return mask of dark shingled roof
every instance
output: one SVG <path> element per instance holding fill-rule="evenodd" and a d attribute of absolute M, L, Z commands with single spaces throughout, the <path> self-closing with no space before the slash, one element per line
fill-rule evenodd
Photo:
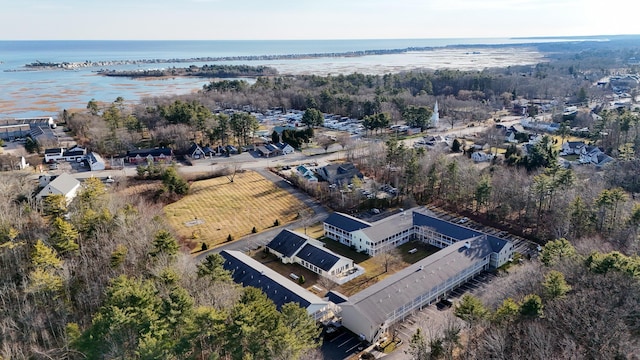
<path fill-rule="evenodd" d="M 281 254 L 286 257 L 292 257 L 305 242 L 307 238 L 287 229 L 283 229 L 267 246 L 267 247 Z"/>
<path fill-rule="evenodd" d="M 324 222 L 327 224 L 331 225 L 348 232 L 352 232 L 358 230 L 370 227 L 371 225 L 368 223 L 359 219 L 350 216 L 345 214 L 335 212 L 330 214 Z"/>
<path fill-rule="evenodd" d="M 267 268 L 260 270 L 254 268 L 237 257 L 234 252 L 222 251 L 220 254 L 225 260 L 223 267 L 232 273 L 233 280 L 245 286 L 251 286 L 262 290 L 274 303 L 279 311 L 285 303 L 295 302 L 305 309 L 312 303 L 276 280 L 274 275 L 282 276 Z M 296 286 L 292 281 L 291 286 Z M 285 278 L 284 281 L 290 281 Z M 250 258 L 250 260 L 256 261 Z"/>
<path fill-rule="evenodd" d="M 329 271 L 339 260 L 339 257 L 326 251 L 327 250 L 322 249 L 310 244 L 307 244 L 298 252 L 297 257 L 325 271 Z"/>
<path fill-rule="evenodd" d="M 413 212 L 413 222 L 414 226 L 424 226 L 432 228 L 437 232 L 453 238 L 459 241 L 471 238 L 482 234 L 481 232 L 440 219 L 417 212 Z"/>
<path fill-rule="evenodd" d="M 348 297 L 336 291 L 332 290 L 326 294 L 326 298 L 335 304 L 338 304 L 343 303 L 348 301 Z"/>

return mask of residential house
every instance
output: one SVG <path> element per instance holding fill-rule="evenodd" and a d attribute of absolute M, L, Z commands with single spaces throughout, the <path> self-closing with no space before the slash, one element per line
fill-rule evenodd
<path fill-rule="evenodd" d="M 505 133 L 504 137 L 504 141 L 506 142 L 513 143 L 517 143 L 516 134 L 514 131 L 507 130 Z"/>
<path fill-rule="evenodd" d="M 86 157 L 86 159 L 89 165 L 91 171 L 100 171 L 105 170 L 106 166 L 106 164 L 103 158 L 98 154 L 94 152 L 89 152 Z"/>
<path fill-rule="evenodd" d="M 80 182 L 68 173 L 63 173 L 54 178 L 50 177 L 51 181 L 46 184 L 43 188 L 36 196 L 37 199 L 40 200 L 44 197 L 50 195 L 63 195 L 67 200 L 67 202 L 71 202 L 76 195 L 80 187 Z"/>
<path fill-rule="evenodd" d="M 483 151 L 476 151 L 471 154 L 471 159 L 475 162 L 485 162 L 493 160 L 494 156 L 493 154 L 489 154 Z"/>
<path fill-rule="evenodd" d="M 206 157 L 206 155 L 204 151 L 198 144 L 194 142 L 190 147 L 187 152 L 186 156 L 192 159 L 200 159 Z"/>
<path fill-rule="evenodd" d="M 446 143 L 446 139 L 442 136 L 440 135 L 436 135 L 434 136 L 425 136 L 424 139 L 424 144 L 428 146 L 435 146 L 442 143 Z"/>
<path fill-rule="evenodd" d="M 270 144 L 267 144 L 263 145 L 257 146 L 256 150 L 260 156 L 265 157 L 269 157 L 278 156 L 282 154 L 281 150 Z"/>
<path fill-rule="evenodd" d="M 60 161 L 64 159 L 63 155 L 65 150 L 64 149 L 64 148 L 59 147 L 61 148 L 53 148 L 45 149 L 44 154 L 44 160 L 46 163 L 50 163 Z"/>
<path fill-rule="evenodd" d="M 140 149 L 128 151 L 126 155 L 126 162 L 137 164 L 149 162 L 159 162 L 163 163 L 170 162 L 173 158 L 173 151 L 169 148 L 150 148 L 146 149 Z"/>
<path fill-rule="evenodd" d="M 220 254 L 224 259 L 223 267 L 230 272 L 234 281 L 244 286 L 251 286 L 262 290 L 268 298 L 272 300 L 279 311 L 286 303 L 296 303 L 301 307 L 306 309 L 308 314 L 313 317 L 316 321 L 327 323 L 335 318 L 341 308 L 330 301 L 321 299 L 316 295 L 300 286 L 261 263 L 239 251 L 223 250 Z"/>
<path fill-rule="evenodd" d="M 595 146 L 585 146 L 581 152 L 579 162 L 582 164 L 592 164 L 597 167 L 601 167 L 610 162 L 615 160 L 602 151 L 599 147 Z"/>
<path fill-rule="evenodd" d="M 76 145 L 76 146 L 66 150 L 63 152 L 63 156 L 66 161 L 73 162 L 80 162 L 86 159 L 86 156 L 87 150 L 81 147 Z"/>
<path fill-rule="evenodd" d="M 281 150 L 282 154 L 286 155 L 289 154 L 293 153 L 295 150 L 292 146 L 286 143 L 282 142 L 277 142 L 279 143 L 273 144 Z"/>
<path fill-rule="evenodd" d="M 339 284 L 342 284 L 365 272 L 364 269 L 354 264 L 352 260 L 337 254 L 325 248 L 323 243 L 319 241 L 284 228 L 266 247 L 270 253 L 275 254 L 284 263 L 296 263 L 310 270 Z"/>
<path fill-rule="evenodd" d="M 9 154 L 2 154 L 0 157 L 0 170 L 4 171 L 17 170 L 22 170 L 28 167 L 30 165 L 26 161 L 25 156 L 16 156 Z"/>
<path fill-rule="evenodd" d="M 579 155 L 583 154 L 585 147 L 586 146 L 584 142 L 580 141 L 567 141 L 562 144 L 561 149 L 561 155 L 572 155 L 574 154 Z"/>
<path fill-rule="evenodd" d="M 304 178 L 306 181 L 313 182 L 318 182 L 318 178 L 316 177 L 314 172 L 304 165 L 299 165 L 296 169 L 296 170 L 300 176 Z"/>
<path fill-rule="evenodd" d="M 345 184 L 350 184 L 354 177 L 356 177 L 360 179 L 364 178 L 363 174 L 356 168 L 354 164 L 350 163 L 342 163 L 340 164 L 336 163 L 334 164 L 330 164 L 320 168 L 315 172 L 318 174 L 319 178 L 332 184 L 340 185 Z"/>

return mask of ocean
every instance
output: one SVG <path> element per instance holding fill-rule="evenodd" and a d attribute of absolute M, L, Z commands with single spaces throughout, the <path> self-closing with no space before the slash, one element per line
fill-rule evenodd
<path fill-rule="evenodd" d="M 544 57 L 533 47 L 519 47 L 514 51 L 515 45 L 543 42 L 567 41 L 572 39 L 525 39 L 494 38 L 490 39 L 407 39 L 389 40 L 229 41 L 0 41 L 0 117 L 54 116 L 64 109 L 83 109 L 92 98 L 100 102 L 111 102 L 121 96 L 128 102 L 136 102 L 145 97 L 191 93 L 199 90 L 213 79 L 193 78 L 135 79 L 101 76 L 95 72 L 104 68 L 117 69 L 183 67 L 213 62 L 171 62 L 115 65 L 106 67 L 85 67 L 73 70 L 27 70 L 24 65 L 35 62 L 67 62 L 210 58 L 339 53 L 370 50 L 385 50 L 415 48 L 430 48 L 400 53 L 351 57 L 323 57 L 259 60 L 227 60 L 214 62 L 217 64 L 234 64 L 265 65 L 274 67 L 282 74 L 306 74 L 333 75 L 357 72 L 369 74 L 380 74 L 420 68 L 430 69 L 453 68 L 464 70 L 480 70 L 486 67 L 531 64 L 541 61 Z M 502 45 L 498 47 L 481 47 L 481 45 Z"/>

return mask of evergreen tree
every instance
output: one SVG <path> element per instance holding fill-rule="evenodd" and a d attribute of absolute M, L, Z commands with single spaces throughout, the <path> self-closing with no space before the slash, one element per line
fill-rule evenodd
<path fill-rule="evenodd" d="M 156 233 L 155 238 L 153 242 L 153 249 L 150 254 L 155 257 L 161 254 L 172 256 L 176 255 L 179 249 L 179 246 L 176 240 L 171 233 L 165 230 L 161 230 Z"/>
<path fill-rule="evenodd" d="M 563 273 L 555 270 L 552 270 L 546 275 L 543 283 L 544 291 L 546 296 L 551 299 L 555 299 L 564 297 L 567 292 L 571 290 L 571 286 L 567 284 Z"/>
<path fill-rule="evenodd" d="M 66 253 L 77 252 L 79 248 L 77 241 L 79 236 L 78 231 L 74 228 L 72 224 L 57 216 L 52 222 L 50 236 L 49 240 L 58 251 L 62 254 Z"/>
<path fill-rule="evenodd" d="M 525 297 L 520 307 L 520 314 L 525 317 L 532 318 L 537 318 L 543 316 L 543 307 L 542 300 L 539 295 L 534 294 L 530 294 Z"/>

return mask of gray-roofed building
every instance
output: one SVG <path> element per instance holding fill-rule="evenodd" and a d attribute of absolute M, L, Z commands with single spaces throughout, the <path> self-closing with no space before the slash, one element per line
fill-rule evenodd
<path fill-rule="evenodd" d="M 350 163 L 344 163 L 340 164 L 330 164 L 320 168 L 317 171 L 318 176 L 322 179 L 332 184 L 350 184 L 354 177 L 358 177 L 359 179 L 363 179 L 362 173 L 356 168 L 354 164 Z"/>
<path fill-rule="evenodd" d="M 55 123 L 52 117 L 35 117 L 33 118 L 16 118 L 0 119 L 0 139 L 7 140 L 29 136 L 42 142 L 42 140 L 55 140 L 56 138 L 50 130 L 55 127 Z"/>
<path fill-rule="evenodd" d="M 226 270 L 230 271 L 235 282 L 247 286 L 255 287 L 262 290 L 270 300 L 271 299 L 275 304 L 279 311 L 284 304 L 293 302 L 306 309 L 308 314 L 312 316 L 316 321 L 325 322 L 332 320 L 340 310 L 338 306 L 331 302 L 320 298 L 309 291 L 299 286 L 290 280 L 241 252 L 237 251 L 224 250 L 220 254 L 225 259 L 223 266 Z"/>
<path fill-rule="evenodd" d="M 51 195 L 63 195 L 67 200 L 67 202 L 71 202 L 76 195 L 80 187 L 80 182 L 69 174 L 67 173 L 62 173 L 50 182 L 44 186 L 42 190 L 35 196 L 39 200 L 46 196 Z"/>
<path fill-rule="evenodd" d="M 375 342 L 383 335 L 392 324 L 402 320 L 414 311 L 446 297 L 448 293 L 469 280 L 479 273 L 489 268 L 490 256 L 493 250 L 486 236 L 482 235 L 451 245 L 354 295 L 340 305 L 342 309 L 341 315 L 343 325 L 353 332 L 362 336 L 370 342 Z"/>
<path fill-rule="evenodd" d="M 337 254 L 325 248 L 323 243 L 305 235 L 299 234 L 285 228 L 266 246 L 270 252 L 279 257 L 283 263 L 296 263 L 310 270 L 339 284 L 342 284 L 364 273 L 364 268 L 354 264 L 352 259 L 347 258 Z"/>
<path fill-rule="evenodd" d="M 105 170 L 106 166 L 106 164 L 103 158 L 98 154 L 93 152 L 89 152 L 87 155 L 87 159 L 86 159 L 90 167 L 91 171 L 100 171 Z"/>

